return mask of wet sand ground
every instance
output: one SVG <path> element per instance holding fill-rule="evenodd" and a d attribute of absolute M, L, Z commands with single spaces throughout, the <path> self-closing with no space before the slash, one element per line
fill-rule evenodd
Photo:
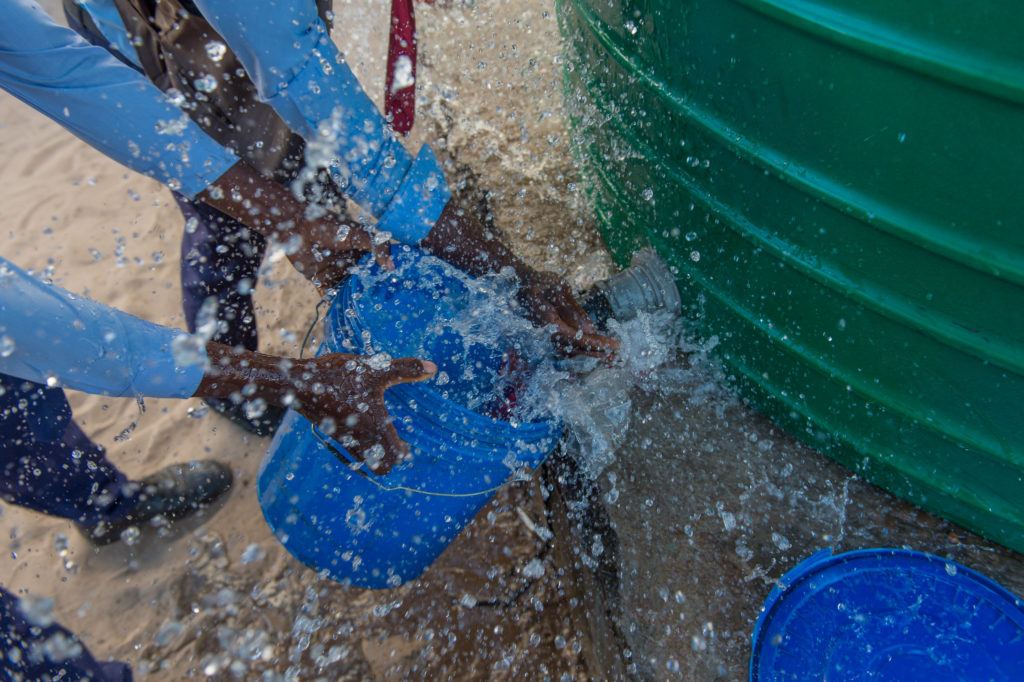
<path fill-rule="evenodd" d="M 874 547 L 907 548 L 937 554 L 982 572 L 1019 595 L 1024 595 L 1024 557 L 891 496 L 802 444 L 721 388 L 722 382 L 709 367 L 683 360 L 664 369 L 668 393 L 635 391 L 632 424 L 616 460 L 601 477 L 594 503 L 581 514 L 587 530 L 575 532 L 575 557 L 571 552 L 562 559 L 575 567 L 576 580 L 589 596 L 582 618 L 589 670 L 609 679 L 624 675 L 641 679 L 746 680 L 752 632 L 765 598 L 781 577 L 803 559 L 826 548 L 838 552 Z M 556 523 L 561 538 L 571 535 Z"/>

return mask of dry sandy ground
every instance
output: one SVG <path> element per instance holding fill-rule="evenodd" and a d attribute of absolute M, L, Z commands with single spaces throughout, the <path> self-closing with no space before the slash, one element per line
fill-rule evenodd
<path fill-rule="evenodd" d="M 302 567 L 281 549 L 263 522 L 254 493 L 253 480 L 269 441 L 247 435 L 215 414 L 192 418 L 199 401 L 147 400 L 143 415 L 134 401 L 71 394 L 76 419 L 129 475 L 143 475 L 171 462 L 211 456 L 231 463 L 237 485 L 218 509 L 163 533 L 147 532 L 138 544 L 93 550 L 67 523 L 4 505 L 0 526 L 7 550 L 0 562 L 0 580 L 10 590 L 54 597 L 57 618 L 79 634 L 97 656 L 127 660 L 154 679 L 231 675 L 223 669 L 234 662 L 238 676 L 250 679 L 263 670 L 287 671 L 296 679 L 523 676 L 582 677 L 578 643 L 567 619 L 569 595 L 548 558 L 547 545 L 528 529 L 516 507 L 540 525 L 545 524 L 535 487 L 513 491 L 496 501 L 420 582 L 382 594 L 343 589 Z M 423 41 L 418 138 L 436 140 L 457 169 L 470 165 L 491 194 L 498 225 L 510 232 L 518 249 L 538 263 L 561 270 L 578 282 L 596 277 L 609 266 L 590 229 L 577 223 L 572 171 L 561 117 L 557 30 L 550 1 L 504 0 L 472 6 L 420 7 L 418 17 Z M 0 252 L 22 266 L 44 272 L 58 284 L 162 324 L 183 326 L 177 273 L 182 220 L 166 189 L 109 161 L 11 97 L 0 94 Z M 259 284 L 257 299 L 263 350 L 297 354 L 289 333 L 302 335 L 317 298 L 312 288 L 282 264 Z M 371 93 L 381 91 L 387 3 L 382 0 L 336 0 L 338 40 Z M 536 556 L 545 561 L 545 577 L 531 581 L 520 570 Z M 245 565 L 239 556 L 255 542 L 266 556 Z M 57 547 L 65 535 L 70 549 L 61 557 Z M 126 439 L 114 438 L 135 424 Z"/>

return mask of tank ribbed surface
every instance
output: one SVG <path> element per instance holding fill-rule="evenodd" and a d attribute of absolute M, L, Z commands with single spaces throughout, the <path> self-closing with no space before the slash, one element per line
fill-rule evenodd
<path fill-rule="evenodd" d="M 611 251 L 623 265 L 635 250 L 651 244 L 675 270 L 687 313 L 697 334 L 718 337 L 717 353 L 740 392 L 793 433 L 888 490 L 1019 551 L 1024 551 L 1024 39 L 1024 10 L 1016 0 L 989 0 L 966 4 L 952 0 L 560 0 L 559 13 L 567 48 L 566 85 L 574 142 L 596 217 Z"/>

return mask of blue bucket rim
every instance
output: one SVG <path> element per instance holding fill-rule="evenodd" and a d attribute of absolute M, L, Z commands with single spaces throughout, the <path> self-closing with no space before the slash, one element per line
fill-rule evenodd
<path fill-rule="evenodd" d="M 782 576 L 766 598 L 752 634 L 752 646 L 749 668 L 749 681 L 756 682 L 760 680 L 757 669 L 765 642 L 764 631 L 768 629 L 777 613 L 782 601 L 815 577 L 831 569 L 863 560 L 883 560 L 899 558 L 923 563 L 932 568 L 937 564 L 944 567 L 951 564 L 956 567 L 956 579 L 961 581 L 972 590 L 987 590 L 1004 603 L 1007 613 L 1012 606 L 1021 616 L 1020 620 L 1024 630 L 1024 600 L 991 578 L 958 562 L 925 552 L 907 549 L 882 547 L 855 550 L 834 554 L 830 548 L 822 549 L 803 560 Z"/>
<path fill-rule="evenodd" d="M 555 420 L 521 421 L 516 424 L 481 414 L 445 398 L 438 392 L 423 383 L 407 383 L 391 387 L 386 391 L 410 395 L 420 402 L 437 406 L 468 423 L 476 436 L 483 442 L 504 445 L 511 437 L 533 443 L 556 436 L 562 426 Z M 355 297 L 357 285 L 362 286 L 358 274 L 347 278 L 338 295 L 337 305 L 331 305 L 324 322 L 329 338 L 337 339 L 336 329 L 343 327 L 336 319 L 350 308 L 356 311 L 356 316 L 344 316 L 347 323 L 358 338 L 368 331 L 363 325 L 359 316 L 360 310 L 359 302 Z M 416 248 L 405 245 L 392 245 L 392 257 L 397 259 L 418 258 L 429 255 Z M 368 253 L 360 262 L 360 266 L 374 268 L 378 267 Z M 447 428 L 444 424 L 434 421 L 435 425 Z"/>

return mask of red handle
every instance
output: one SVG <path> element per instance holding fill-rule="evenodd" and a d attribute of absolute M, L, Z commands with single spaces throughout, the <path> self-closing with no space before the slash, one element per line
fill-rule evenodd
<path fill-rule="evenodd" d="M 390 30 L 385 89 L 385 114 L 390 118 L 392 127 L 398 134 L 406 135 L 413 127 L 415 116 L 415 87 L 417 47 L 413 0 L 392 0 L 391 9 Z"/>

